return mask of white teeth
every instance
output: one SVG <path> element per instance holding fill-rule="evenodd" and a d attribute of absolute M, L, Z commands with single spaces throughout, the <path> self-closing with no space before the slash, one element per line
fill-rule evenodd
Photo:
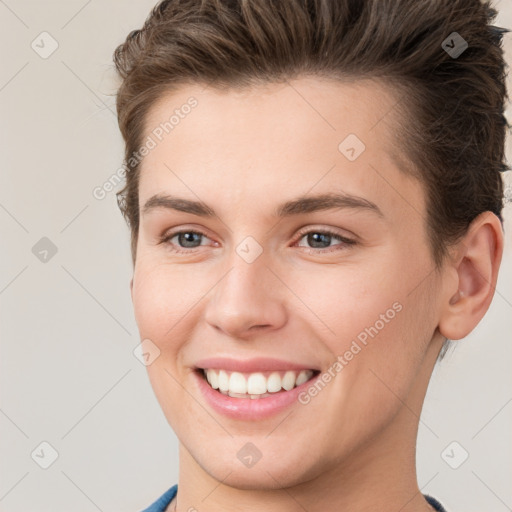
<path fill-rule="evenodd" d="M 213 389 L 217 389 L 219 388 L 218 377 L 218 373 L 213 370 L 209 369 L 207 371 L 207 379 Z"/>
<path fill-rule="evenodd" d="M 247 381 L 247 393 L 253 395 L 257 394 L 258 395 L 262 394 L 267 392 L 267 385 L 265 376 L 261 373 L 251 373 Z"/>
<path fill-rule="evenodd" d="M 267 388 L 268 392 L 277 392 L 281 390 L 282 385 L 282 381 L 279 373 L 278 372 L 274 372 L 268 377 L 267 382 Z"/>
<path fill-rule="evenodd" d="M 238 398 L 249 398 L 253 399 L 266 397 L 283 389 L 287 391 L 306 382 L 312 377 L 314 372 L 311 370 L 292 371 L 280 372 L 272 372 L 266 377 L 263 373 L 259 372 L 244 374 L 240 372 L 229 372 L 225 370 L 208 369 L 204 371 L 207 380 L 213 389 L 217 389 L 223 394 Z"/>
<path fill-rule="evenodd" d="M 243 394 L 247 393 L 248 384 L 246 380 L 242 374 L 238 372 L 233 372 L 229 379 L 229 392 L 239 394 Z"/>
<path fill-rule="evenodd" d="M 306 371 L 302 370 L 297 377 L 296 382 L 296 386 L 298 386 L 309 380 L 309 379 L 311 375 L 308 375 Z"/>
<path fill-rule="evenodd" d="M 227 392 L 229 389 L 229 379 L 228 375 L 224 370 L 220 370 L 218 374 L 218 382 L 219 390 Z"/>
<path fill-rule="evenodd" d="M 295 385 L 296 376 L 295 372 L 291 371 L 289 371 L 285 373 L 285 374 L 282 381 L 282 387 L 287 391 L 292 389 Z"/>

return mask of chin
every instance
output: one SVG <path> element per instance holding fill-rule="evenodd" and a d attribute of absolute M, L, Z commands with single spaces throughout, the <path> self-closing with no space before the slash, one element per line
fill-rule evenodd
<path fill-rule="evenodd" d="M 292 487 L 308 481 L 314 478 L 313 469 L 304 467 L 304 458 L 300 456 L 300 462 L 292 460 L 286 460 L 279 456 L 271 456 L 267 458 L 263 457 L 256 463 L 250 467 L 244 467 L 244 464 L 237 459 L 234 460 L 230 457 L 213 457 L 206 460 L 196 459 L 197 463 L 214 479 L 233 488 L 244 490 L 277 490 Z"/>

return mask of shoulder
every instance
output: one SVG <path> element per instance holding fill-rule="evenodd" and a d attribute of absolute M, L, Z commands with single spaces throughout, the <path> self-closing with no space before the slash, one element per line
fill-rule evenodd
<path fill-rule="evenodd" d="M 154 502 L 150 506 L 146 508 L 140 512 L 165 512 L 166 509 L 176 495 L 177 493 L 177 484 L 175 484 L 166 491 Z M 438 512 L 448 512 L 441 504 L 437 499 L 433 497 L 428 495 L 424 495 L 427 502 Z"/>
<path fill-rule="evenodd" d="M 140 512 L 164 512 L 170 503 L 177 493 L 177 483 L 171 487 L 162 495 L 154 502 L 148 507 Z"/>
<path fill-rule="evenodd" d="M 448 512 L 441 504 L 437 499 L 433 497 L 428 495 L 424 495 L 428 503 L 438 512 Z"/>

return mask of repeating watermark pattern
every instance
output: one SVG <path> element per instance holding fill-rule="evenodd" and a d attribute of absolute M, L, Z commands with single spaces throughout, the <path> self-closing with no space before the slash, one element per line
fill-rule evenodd
<path fill-rule="evenodd" d="M 251 468 L 255 466 L 258 461 L 262 458 L 262 454 L 260 450 L 251 442 L 247 442 L 237 453 L 237 457 L 246 467 Z"/>
<path fill-rule="evenodd" d="M 116 187 L 124 182 L 126 175 L 127 170 L 125 166 L 119 168 L 100 186 L 95 187 L 92 192 L 93 197 L 98 200 L 103 200 L 110 192 L 114 191 Z"/>
<path fill-rule="evenodd" d="M 59 45 L 58 41 L 50 34 L 44 30 L 33 40 L 31 44 L 31 48 L 43 59 L 47 59 L 58 49 Z"/>
<path fill-rule="evenodd" d="M 133 351 L 134 356 L 145 366 L 151 365 L 160 355 L 160 350 L 156 344 L 149 339 L 144 339 L 141 343 L 137 345 Z"/>
<path fill-rule="evenodd" d="M 365 151 L 366 147 L 364 143 L 354 134 L 350 134 L 339 144 L 338 149 L 349 161 L 353 162 Z"/>
<path fill-rule="evenodd" d="M 453 59 L 457 59 L 469 46 L 467 42 L 460 34 L 456 32 L 452 32 L 442 43 L 442 47 Z"/>
<path fill-rule="evenodd" d="M 325 385 L 344 369 L 394 317 L 402 308 L 400 303 L 395 303 L 392 310 L 388 310 L 371 326 L 363 330 L 352 340 L 351 344 L 321 376 L 322 387 L 306 394 L 307 403 L 322 390 Z M 36 433 L 35 439 L 30 437 L 1 409 L 3 421 L 8 421 L 18 435 L 23 435 L 29 443 L 23 450 L 22 458 L 28 466 L 33 466 L 28 454 L 37 467 L 31 467 L 32 471 L 46 470 L 55 471 L 59 464 L 54 464 L 64 452 L 65 446 L 59 447 L 59 451 L 48 441 L 39 442 L 43 436 Z M 192 97 L 164 121 L 154 128 L 139 149 L 131 155 L 127 162 L 133 167 L 142 161 L 166 136 L 172 132 L 199 103 Z M 60 48 L 58 39 L 62 38 L 52 30 L 53 34 L 43 30 L 32 40 L 32 33 L 27 37 L 24 46 L 27 50 L 29 45 L 36 55 L 30 54 L 32 61 L 42 60 L 51 62 L 51 58 Z M 98 202 L 104 199 L 119 186 L 123 185 L 129 166 L 123 165 L 91 191 L 93 196 Z M 440 465 L 446 464 L 453 469 L 459 469 L 469 459 L 469 453 L 458 441 L 453 441 L 439 454 L 443 461 Z M 161 355 L 158 346 L 149 339 L 144 339 L 132 350 L 138 363 L 148 367 Z M 30 250 L 40 263 L 48 263 L 60 251 L 55 242 L 44 236 L 34 244 Z M 366 150 L 366 145 L 352 132 L 338 146 L 339 151 L 352 163 Z M 459 58 L 469 47 L 467 41 L 456 32 L 452 32 L 440 45 L 453 59 Z M 254 262 L 263 252 L 261 245 L 252 237 L 247 237 L 237 246 L 237 253 L 248 263 Z M 64 440 L 90 414 L 99 412 L 97 406 L 132 372 L 129 368 L 114 384 L 109 387 L 60 439 Z M 235 455 L 247 469 L 256 466 L 264 454 L 252 443 L 247 442 Z M 61 265 L 62 269 L 130 336 L 132 335 L 74 275 Z M 19 485 L 30 472 L 19 477 L 12 472 L 14 484 L 3 490 L 0 499 L 2 506 L 8 506 L 3 500 L 18 486 L 18 493 L 31 494 L 21 491 Z M 92 95 L 115 115 L 114 109 L 103 101 L 93 88 L 89 87 L 72 68 L 63 62 L 61 63 L 76 77 Z M 21 72 L 30 64 L 26 62 L 17 66 L 17 71 L 0 88 L 2 92 L 10 84 L 30 76 Z M 92 1 L 84 0 L 82 6 L 61 26 L 61 30 L 69 25 Z M 1 2 L 6 14 L 16 17 L 26 29 L 31 29 L 13 10 L 6 2 Z M 98 510 L 102 510 L 64 471 L 60 471 L 93 505 Z M 512 201 L 512 186 L 507 184 L 504 193 L 504 202 L 509 205 Z M 510 399 L 473 437 L 478 435 L 509 405 Z M 335 129 L 306 98 L 297 91 L 304 100 L 331 128 Z M 3 288 L 0 293 L 7 289 L 30 265 L 26 265 Z M 28 234 L 32 234 L 1 204 L 3 210 Z M 61 235 L 89 205 L 87 205 L 60 231 Z M 476 473 L 472 471 L 476 478 L 508 507 Z M 189 507 L 187 512 L 197 512 L 197 508 Z M 39 263 L 32 260 L 31 264 L 39 268 Z M 61 248 L 61 241 L 55 240 Z M 132 351 L 129 345 L 126 350 Z"/>
<path fill-rule="evenodd" d="M 50 261 L 57 252 L 58 250 L 57 246 L 47 237 L 42 237 L 32 248 L 32 252 L 42 263 L 46 263 Z"/>
<path fill-rule="evenodd" d="M 456 441 L 452 441 L 441 453 L 441 457 L 447 465 L 453 469 L 457 469 L 468 459 L 469 455 L 468 451 L 459 443 Z"/>
<path fill-rule="evenodd" d="M 238 255 L 248 263 L 252 263 L 262 254 L 263 250 L 262 246 L 251 236 L 248 236 L 237 246 L 236 251 Z"/>
<path fill-rule="evenodd" d="M 160 123 L 157 127 L 152 130 L 151 135 L 148 135 L 145 142 L 140 146 L 138 150 L 133 153 L 127 162 L 127 163 L 131 169 L 141 162 L 144 157 L 148 155 L 150 151 L 154 149 L 163 138 L 173 130 L 189 115 L 193 108 L 197 107 L 198 103 L 197 99 L 192 96 L 187 99 L 186 103 L 175 109 L 167 121 Z"/>
<path fill-rule="evenodd" d="M 327 370 L 323 372 L 307 390 L 301 392 L 298 396 L 298 400 L 301 404 L 306 405 L 324 389 L 326 385 L 352 361 L 356 355 L 360 353 L 362 349 L 368 345 L 369 337 L 373 339 L 392 320 L 396 317 L 396 314 L 402 311 L 403 307 L 401 303 L 397 301 L 392 304 L 392 307 L 387 309 L 385 313 L 380 314 L 379 319 L 375 321 L 373 325 L 362 330 L 352 342 L 350 346 L 342 355 L 338 355 L 337 359 L 333 363 Z"/>
<path fill-rule="evenodd" d="M 34 461 L 43 469 L 48 469 L 57 459 L 59 455 L 57 450 L 47 441 L 43 441 L 32 451 L 31 456 Z"/>
<path fill-rule="evenodd" d="M 193 108 L 197 107 L 198 101 L 195 97 L 190 96 L 187 101 L 178 108 L 174 109 L 173 113 L 168 120 L 161 123 L 151 131 L 151 134 L 147 136 L 145 142 L 122 164 L 124 165 L 115 171 L 102 185 L 94 187 L 92 191 L 93 197 L 98 200 L 102 200 L 120 184 L 123 183 L 129 168 L 135 168 L 164 138 L 168 134 L 178 126 L 182 120 L 190 114 Z"/>

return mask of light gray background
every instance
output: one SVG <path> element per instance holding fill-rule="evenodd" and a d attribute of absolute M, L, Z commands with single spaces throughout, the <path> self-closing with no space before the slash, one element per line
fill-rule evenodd
<path fill-rule="evenodd" d="M 4 512 L 139 511 L 178 480 L 177 442 L 151 390 L 144 366 L 132 354 L 139 341 L 129 293 L 131 270 L 128 230 L 117 208 L 113 191 L 103 200 L 94 199 L 92 189 L 103 184 L 122 165 L 123 147 L 116 120 L 112 52 L 132 29 L 139 28 L 156 1 L 85 0 L 0 0 L 2 64 L 0 71 L 1 133 L 2 147 L 0 197 L 1 256 L 0 299 L 1 309 L 0 510 Z M 423 491 L 438 497 L 451 512 L 504 512 L 512 509 L 512 439 L 511 332 L 512 302 L 511 201 L 506 206 L 506 249 L 494 301 L 484 320 L 435 370 L 420 423 L 418 454 L 419 484 Z M 33 40 L 40 43 L 42 31 L 48 31 L 60 47 L 45 60 L 30 47 Z M 47 237 L 57 246 L 57 253 L 44 264 L 31 251 L 40 238 Z M 454 440 L 461 445 L 448 453 L 454 461 L 465 449 L 470 457 L 457 469 L 450 468 L 440 454 Z M 512 27 L 512 6 L 508 0 L 496 3 L 501 12 L 497 24 Z M 39 445 L 45 440 L 58 451 L 58 459 L 46 470 L 37 465 L 50 453 Z M 512 37 L 509 33 L 504 37 L 509 61 L 512 54 Z M 512 179 L 506 172 L 510 197 Z"/>

